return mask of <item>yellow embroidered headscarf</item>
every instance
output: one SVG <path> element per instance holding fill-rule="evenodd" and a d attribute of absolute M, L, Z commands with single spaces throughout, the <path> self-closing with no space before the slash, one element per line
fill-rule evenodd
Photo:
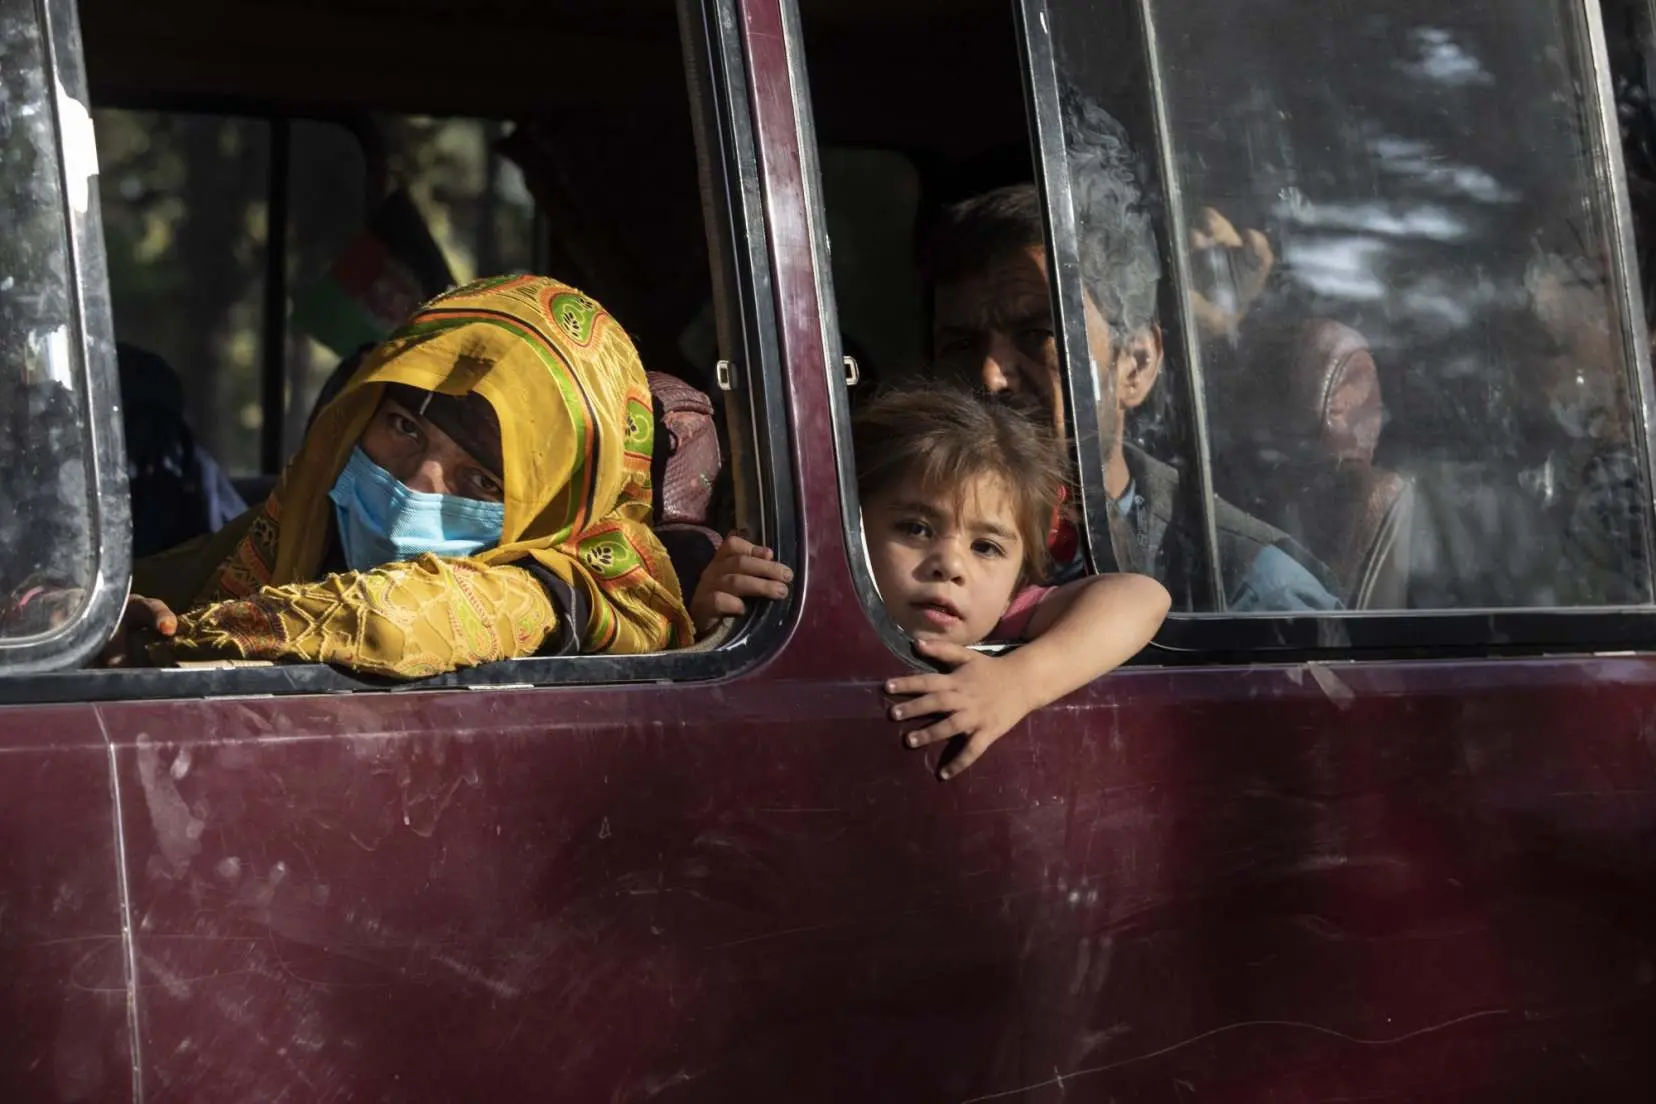
<path fill-rule="evenodd" d="M 298 454 L 232 554 L 197 597 L 197 605 L 250 596 L 262 587 L 315 579 L 323 564 L 332 513 L 330 490 L 376 410 L 386 384 L 401 384 L 458 397 L 474 391 L 489 401 L 500 422 L 505 514 L 501 543 L 472 558 L 490 566 L 531 558 L 586 595 L 592 614 L 582 633 L 582 652 L 639 653 L 688 644 L 694 637 L 669 557 L 651 530 L 652 397 L 637 352 L 623 329 L 598 303 L 559 281 L 540 277 L 506 277 L 477 282 L 434 299 L 368 357 L 339 395 L 319 414 Z"/>

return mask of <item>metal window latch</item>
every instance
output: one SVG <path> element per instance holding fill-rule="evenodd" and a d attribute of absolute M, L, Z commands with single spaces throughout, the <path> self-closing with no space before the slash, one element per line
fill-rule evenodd
<path fill-rule="evenodd" d="M 845 380 L 847 388 L 855 388 L 861 381 L 860 367 L 854 357 L 847 355 L 842 357 L 845 374 Z"/>
<path fill-rule="evenodd" d="M 735 371 L 733 361 L 722 359 L 717 362 L 715 369 L 715 380 L 719 389 L 726 392 L 733 392 L 735 385 L 734 381 Z"/>

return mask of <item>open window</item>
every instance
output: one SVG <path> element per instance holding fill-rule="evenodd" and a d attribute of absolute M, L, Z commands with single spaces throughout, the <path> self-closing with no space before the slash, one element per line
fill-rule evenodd
<path fill-rule="evenodd" d="M 109 319 L 102 262 L 96 182 L 97 169 L 73 5 L 0 0 L 0 234 L 0 612 L 0 679 L 81 662 L 108 637 L 125 594 L 129 549 L 120 432 L 116 421 Z"/>
<path fill-rule="evenodd" d="M 591 292 L 629 332 L 652 379 L 657 401 L 656 526 L 682 579 L 706 563 L 717 535 L 739 525 L 793 557 L 795 526 L 765 238 L 739 33 L 728 2 L 642 0 L 626 12 L 434 3 L 391 22 L 345 3 L 292 20 L 267 4 L 247 6 L 261 29 L 226 39 L 199 0 L 165 0 L 140 15 L 122 3 L 87 0 L 82 6 L 109 231 L 87 240 L 100 275 L 106 241 L 114 296 L 114 342 L 103 319 L 103 395 L 74 392 L 61 454 L 92 471 L 92 409 L 116 416 L 114 347 L 126 378 L 129 355 L 177 382 L 141 393 L 186 418 L 192 451 L 211 455 L 228 493 L 258 503 L 358 349 L 384 335 L 426 297 L 478 276 L 541 270 Z M 78 648 L 53 651 L 29 669 L 61 673 L 0 681 L 0 700 L 27 701 L 374 689 L 345 671 L 311 665 L 69 671 L 112 627 L 108 610 Z M 601 655 L 513 660 L 409 684 L 417 689 L 726 676 L 766 652 L 791 609 L 771 604 L 705 648 L 629 658 Z M 57 517 L 84 513 L 60 561 L 125 593 L 127 561 L 96 558 L 99 525 L 126 512 L 119 481 L 72 498 L 51 489 Z M 7 56 L 6 80 L 40 79 L 43 63 Z M 558 82 L 544 80 L 543 59 L 554 45 L 566 61 Z M 120 475 L 119 438 L 100 443 L 112 480 Z M 439 52 L 455 61 L 438 74 L 407 63 Z M 675 450 L 689 433 L 706 433 L 691 458 Z M 55 158 L 56 138 L 49 129 L 30 139 Z M 139 472 L 146 477 L 175 463 L 170 454 Z M 159 531 L 139 525 L 146 552 Z M 53 317 L 26 323 L 46 333 Z"/>

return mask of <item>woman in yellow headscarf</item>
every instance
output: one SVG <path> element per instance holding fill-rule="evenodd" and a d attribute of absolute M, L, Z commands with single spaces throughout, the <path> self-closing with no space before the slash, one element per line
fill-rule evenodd
<path fill-rule="evenodd" d="M 511 277 L 478 282 L 436 298 L 371 355 L 319 416 L 269 499 L 218 534 L 139 563 L 123 629 L 102 658 L 113 665 L 141 660 L 135 637 L 147 627 L 167 639 L 146 649 L 182 660 L 285 660 L 336 664 L 371 674 L 410 679 L 506 658 L 575 652 L 640 653 L 686 645 L 694 638 L 673 568 L 650 528 L 651 395 L 637 353 L 624 331 L 597 303 L 564 284 L 540 277 Z"/>

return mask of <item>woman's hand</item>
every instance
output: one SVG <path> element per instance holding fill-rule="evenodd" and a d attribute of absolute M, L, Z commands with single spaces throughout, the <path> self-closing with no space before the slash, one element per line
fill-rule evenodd
<path fill-rule="evenodd" d="M 690 604 L 690 612 L 698 636 L 704 635 L 725 618 L 739 616 L 747 612 L 746 600 L 756 598 L 779 600 L 787 598 L 794 572 L 787 565 L 777 562 L 773 550 L 757 545 L 736 534 L 731 534 L 724 541 L 703 574 Z"/>
<path fill-rule="evenodd" d="M 95 661 L 95 665 L 101 667 L 149 666 L 148 646 L 163 637 L 171 637 L 177 632 L 178 618 L 163 601 L 134 595 L 129 598 L 116 632 Z"/>
<path fill-rule="evenodd" d="M 912 748 L 921 748 L 959 736 L 967 738 L 963 748 L 939 770 L 943 781 L 956 776 L 976 762 L 995 742 L 1041 703 L 1028 700 L 1019 689 L 1025 681 L 1013 675 L 1006 658 L 991 657 L 958 645 L 935 641 L 920 641 L 916 647 L 923 655 L 954 667 L 949 673 L 912 675 L 887 681 L 885 691 L 894 695 L 917 695 L 890 708 L 889 715 L 895 721 L 909 721 L 922 717 L 931 722 L 906 734 L 905 743 Z"/>

